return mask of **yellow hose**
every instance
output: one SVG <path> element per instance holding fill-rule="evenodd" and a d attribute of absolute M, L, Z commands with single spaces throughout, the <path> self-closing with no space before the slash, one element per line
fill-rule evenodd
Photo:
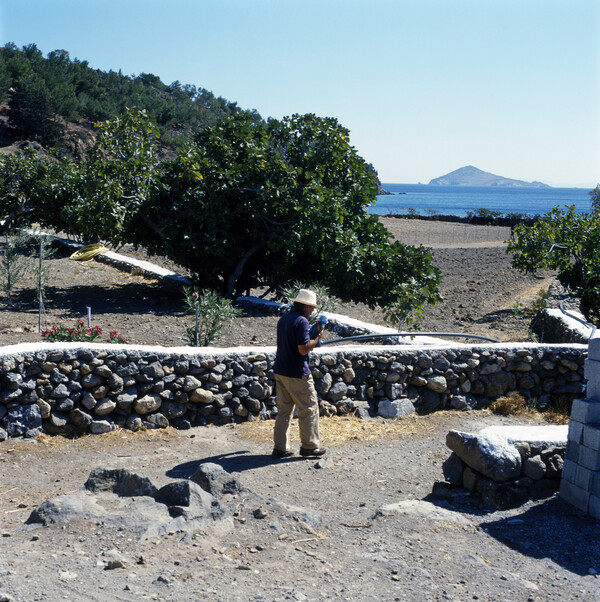
<path fill-rule="evenodd" d="M 88 261 L 92 259 L 96 256 L 103 253 L 107 252 L 109 249 L 100 243 L 95 243 L 85 246 L 71 254 L 70 259 L 77 261 Z"/>

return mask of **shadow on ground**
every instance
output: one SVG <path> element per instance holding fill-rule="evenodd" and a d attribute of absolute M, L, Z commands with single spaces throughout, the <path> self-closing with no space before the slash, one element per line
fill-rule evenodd
<path fill-rule="evenodd" d="M 494 538 L 524 555 L 540 559 L 548 558 L 562 567 L 579 575 L 588 575 L 591 568 L 597 571 L 600 564 L 600 523 L 590 517 L 583 514 L 557 496 L 529 508 L 522 513 L 480 523 L 480 528 Z"/>
<path fill-rule="evenodd" d="M 190 478 L 202 463 L 212 463 L 220 465 L 226 472 L 241 472 L 278 464 L 300 461 L 306 461 L 307 459 L 300 456 L 294 456 L 282 459 L 275 458 L 270 454 L 253 454 L 246 450 L 224 454 L 220 454 L 176 465 L 165 473 L 167 477 L 181 479 Z"/>

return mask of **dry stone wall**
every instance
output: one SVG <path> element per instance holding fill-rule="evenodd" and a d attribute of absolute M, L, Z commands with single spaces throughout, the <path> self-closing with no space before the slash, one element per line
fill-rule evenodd
<path fill-rule="evenodd" d="M 42 429 L 50 433 L 65 434 L 75 432 L 103 433 L 120 426 L 134 430 L 142 428 L 161 428 L 169 425 L 184 428 L 200 424 L 271 418 L 277 414 L 273 369 L 275 348 L 231 349 L 155 348 L 72 343 L 24 345 L 0 349 L 0 438 L 37 435 Z M 587 347 L 582 345 L 505 344 L 473 347 L 361 346 L 319 349 L 312 353 L 312 369 L 323 415 L 346 414 L 398 416 L 413 412 L 426 413 L 448 408 L 465 410 L 486 407 L 497 397 L 516 389 L 544 406 L 553 394 L 563 392 L 579 394 L 583 385 L 583 368 Z"/>

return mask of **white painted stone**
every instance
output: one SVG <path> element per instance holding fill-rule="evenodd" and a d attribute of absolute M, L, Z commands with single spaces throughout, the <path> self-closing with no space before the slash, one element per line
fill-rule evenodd
<path fill-rule="evenodd" d="M 600 337 L 598 335 L 588 341 L 588 358 L 595 360 L 600 360 Z"/>
<path fill-rule="evenodd" d="M 600 453 L 596 450 L 589 448 L 584 445 L 580 446 L 579 465 L 593 471 L 600 471 Z"/>
<path fill-rule="evenodd" d="M 600 382 L 588 381 L 586 391 L 587 398 L 594 400 L 600 401 Z"/>
<path fill-rule="evenodd" d="M 491 435 L 501 437 L 511 444 L 522 441 L 538 444 L 544 447 L 557 446 L 565 446 L 567 442 L 568 432 L 568 425 L 523 426 L 513 425 L 511 426 L 496 426 L 488 427 L 480 431 L 478 435 Z"/>
<path fill-rule="evenodd" d="M 592 481 L 592 477 L 594 472 L 582 466 L 578 466 L 576 472 L 574 483 L 577 486 L 589 492 L 591 488 Z"/>
<path fill-rule="evenodd" d="M 600 520 L 600 496 L 590 495 L 588 506 L 588 511 L 591 516 L 599 520 Z"/>

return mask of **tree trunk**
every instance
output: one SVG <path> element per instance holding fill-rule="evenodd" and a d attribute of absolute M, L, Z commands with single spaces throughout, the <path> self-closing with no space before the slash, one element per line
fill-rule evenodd
<path fill-rule="evenodd" d="M 245 265 L 250 257 L 266 244 L 263 242 L 256 244 L 248 250 L 238 262 L 226 281 L 225 294 L 225 298 L 232 298 L 236 283 L 243 271 Z"/>

